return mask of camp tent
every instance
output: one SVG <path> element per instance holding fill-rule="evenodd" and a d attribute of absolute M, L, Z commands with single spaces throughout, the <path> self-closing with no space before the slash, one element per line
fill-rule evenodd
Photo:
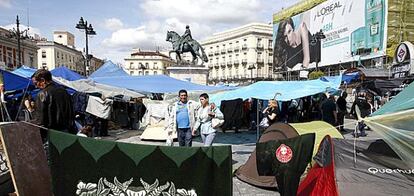
<path fill-rule="evenodd" d="M 294 99 L 312 95 L 328 91 L 334 89 L 338 89 L 340 85 L 342 76 L 336 76 L 334 77 L 323 77 L 319 79 L 314 80 L 300 81 L 260 81 L 245 87 L 242 87 L 238 89 L 220 93 L 211 96 L 210 100 L 219 106 L 222 100 L 231 100 L 240 98 L 244 100 L 246 99 L 253 98 L 267 100 L 274 98 L 276 94 L 277 101 L 288 101 Z"/>
<path fill-rule="evenodd" d="M 322 142 L 316 156 L 314 157 L 315 163 L 299 186 L 297 195 L 304 196 L 337 195 L 410 195 L 414 195 L 414 186 L 413 169 L 400 159 L 396 153 L 382 140 L 368 140 L 355 142 L 352 140 L 326 137 Z"/>
<path fill-rule="evenodd" d="M 90 75 L 89 78 L 105 77 L 120 76 L 129 76 L 129 74 L 124 71 L 121 66 L 114 64 L 111 60 L 107 61 L 97 70 Z"/>
<path fill-rule="evenodd" d="M 64 66 L 59 66 L 61 67 L 56 68 L 52 70 L 51 69 L 51 73 L 54 77 L 58 77 L 63 78 L 69 81 L 73 81 L 78 80 L 86 78 L 85 77 L 71 70 Z"/>
<path fill-rule="evenodd" d="M 327 135 L 329 135 L 335 138 L 343 138 L 341 134 L 334 127 L 329 124 L 325 122 L 319 121 L 312 121 L 314 122 L 302 123 L 293 123 L 289 124 L 283 123 L 276 123 L 267 128 L 261 136 L 258 142 L 260 143 L 265 142 L 272 140 L 281 140 L 295 137 L 299 135 L 303 135 L 309 133 L 315 133 L 316 135 L 314 147 L 314 151 L 313 155 L 315 155 L 317 151 L 319 145 L 323 138 Z M 259 176 L 257 169 L 256 162 L 256 149 L 251 154 L 249 158 L 244 165 L 240 166 L 235 173 L 237 177 L 241 180 L 253 185 L 266 188 L 276 188 L 277 186 L 276 180 L 274 176 Z"/>
<path fill-rule="evenodd" d="M 29 78 L 35 73 L 37 69 L 33 68 L 23 65 L 21 67 L 11 72 L 17 75 L 21 76 L 25 78 Z"/>

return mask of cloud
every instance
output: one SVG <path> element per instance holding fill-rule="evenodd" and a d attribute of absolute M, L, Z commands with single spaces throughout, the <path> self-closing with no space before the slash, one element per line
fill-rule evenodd
<path fill-rule="evenodd" d="M 3 8 L 1 7 L 6 8 L 10 8 L 11 6 L 11 0 L 0 0 L 0 8 Z"/>
<path fill-rule="evenodd" d="M 176 1 L 162 0 L 155 1 L 151 0 L 148 0 L 140 5 L 141 9 L 148 17 L 161 18 L 177 18 L 186 23 L 205 23 L 209 24 L 213 23 L 218 24 L 236 24 L 245 23 L 258 20 L 259 17 L 257 13 L 261 8 L 262 3 L 258 0 L 200 0 L 196 1 L 190 0 L 174 0 Z"/>
<path fill-rule="evenodd" d="M 124 26 L 124 25 L 120 19 L 114 18 L 110 18 L 105 20 L 103 25 L 105 29 L 112 31 L 115 31 L 123 28 Z"/>
<path fill-rule="evenodd" d="M 35 34 L 41 36 L 41 32 L 38 28 L 30 27 L 29 32 L 28 30 L 28 35 L 31 36 L 35 36 Z M 6 29 L 11 30 L 16 29 L 16 24 L 8 24 L 10 25 L 2 26 L 2 27 Z M 27 26 L 20 24 L 19 26 L 19 30 L 22 31 L 28 28 L 27 27 Z"/>

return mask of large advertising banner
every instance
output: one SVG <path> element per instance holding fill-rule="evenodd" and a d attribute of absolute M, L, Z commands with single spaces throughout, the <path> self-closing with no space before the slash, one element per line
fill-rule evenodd
<path fill-rule="evenodd" d="M 298 15 L 280 21 L 274 22 L 274 32 L 273 36 L 274 44 L 274 63 L 275 71 L 288 70 L 298 70 L 317 67 L 315 65 L 323 66 L 363 60 L 383 56 L 386 52 L 386 26 L 387 0 L 329 0 L 309 10 Z"/>

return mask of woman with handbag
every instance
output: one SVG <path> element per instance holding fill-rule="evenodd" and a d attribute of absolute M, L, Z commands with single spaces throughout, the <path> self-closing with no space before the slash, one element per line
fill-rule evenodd
<path fill-rule="evenodd" d="M 211 146 L 215 137 L 217 129 L 224 123 L 224 116 L 220 110 L 220 109 L 216 107 L 214 103 L 213 104 L 209 104 L 209 98 L 208 94 L 204 93 L 199 96 L 199 97 L 201 105 L 197 112 L 196 121 L 193 133 L 193 135 L 195 135 L 195 131 L 199 128 L 200 128 L 200 133 L 204 146 Z"/>

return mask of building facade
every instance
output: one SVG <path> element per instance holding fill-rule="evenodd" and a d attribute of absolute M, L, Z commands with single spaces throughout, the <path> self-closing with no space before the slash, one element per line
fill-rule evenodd
<path fill-rule="evenodd" d="M 242 83 L 251 82 L 259 80 L 270 80 L 274 79 L 272 64 L 272 31 L 273 33 L 272 25 L 261 23 L 252 23 L 237 28 L 217 33 L 203 41 L 202 40 L 202 45 L 208 57 L 209 61 L 207 64 L 209 71 L 208 84 L 214 84 L 222 82 L 227 83 Z"/>
<path fill-rule="evenodd" d="M 18 60 L 18 44 L 17 39 L 11 36 L 10 32 L 6 29 L 0 27 L 0 66 L 6 69 L 11 70 L 17 69 L 19 65 Z M 37 67 L 38 62 L 36 41 L 32 39 L 22 39 L 20 43 L 21 43 L 21 64 L 31 67 Z"/>
<path fill-rule="evenodd" d="M 173 63 L 172 59 L 166 55 L 158 51 L 143 51 L 139 49 L 134 49 L 130 56 L 130 57 L 124 59 L 125 61 L 125 70 L 131 75 L 158 75 L 162 74 L 167 75 L 167 71 L 166 68 L 171 66 Z"/>

